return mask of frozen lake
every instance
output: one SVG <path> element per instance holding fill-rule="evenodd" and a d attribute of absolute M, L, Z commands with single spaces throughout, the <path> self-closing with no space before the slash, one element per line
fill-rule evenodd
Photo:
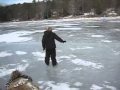
<path fill-rule="evenodd" d="M 35 82 L 37 82 L 41 89 L 42 90 L 120 90 L 120 77 L 119 79 L 120 73 L 120 19 L 109 19 L 101 18 L 99 19 L 66 19 L 52 20 L 32 21 L 16 22 L 0 23 L 0 90 L 5 90 L 4 88 L 5 84 L 10 77 L 11 72 L 17 69 L 28 75 L 32 77 Z M 43 34 L 44 31 L 46 26 L 51 26 L 54 28 L 54 32 L 60 36 L 62 38 L 68 42 L 63 44 L 56 41 L 57 47 L 57 59 L 58 63 L 59 63 L 57 67 L 52 67 L 52 65 L 49 66 L 49 67 L 44 64 L 44 53 L 42 49 L 41 41 Z"/>

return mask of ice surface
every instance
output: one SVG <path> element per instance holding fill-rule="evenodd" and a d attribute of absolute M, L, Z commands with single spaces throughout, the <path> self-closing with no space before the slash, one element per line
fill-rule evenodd
<path fill-rule="evenodd" d="M 0 90 L 4 83 L 5 84 L 4 80 L 5 80 L 9 79 L 7 75 L 10 75 L 12 71 L 18 69 L 27 73 L 37 82 L 40 81 L 39 86 L 44 90 L 100 90 L 119 90 L 119 86 L 120 80 L 119 81 L 120 72 L 119 74 L 120 52 L 120 17 L 106 18 L 108 17 L 97 17 L 95 18 L 82 18 L 64 19 L 50 20 L 32 21 L 14 22 L 0 23 L 0 59 Z M 58 65 L 57 67 L 53 67 L 50 63 L 50 66 L 46 66 L 44 62 L 45 54 L 42 49 L 42 45 L 41 41 L 42 39 L 43 33 L 48 26 L 52 26 L 54 30 L 54 32 L 67 42 L 63 44 L 56 42 L 57 50 L 56 48 L 57 52 L 56 58 L 57 56 Z M 109 83 L 107 83 L 103 81 L 107 81 Z"/>

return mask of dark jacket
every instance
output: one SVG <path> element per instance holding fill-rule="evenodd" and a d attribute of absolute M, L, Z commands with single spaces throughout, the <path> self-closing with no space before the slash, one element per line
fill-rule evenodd
<path fill-rule="evenodd" d="M 43 49 L 51 49 L 56 48 L 55 39 L 59 41 L 60 42 L 64 42 L 61 38 L 51 31 L 45 31 L 42 39 L 42 43 Z"/>

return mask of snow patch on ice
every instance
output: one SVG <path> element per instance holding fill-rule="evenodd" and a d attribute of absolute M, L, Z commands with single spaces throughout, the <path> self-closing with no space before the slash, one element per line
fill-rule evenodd
<path fill-rule="evenodd" d="M 72 26 L 78 26 L 80 24 L 72 23 L 63 23 L 63 21 L 58 22 L 58 19 L 56 23 L 54 23 L 54 26 L 60 26 L 70 28 L 70 27 L 73 28 Z M 49 25 L 47 26 L 53 26 L 53 24 Z M 50 24 L 50 23 L 49 22 L 49 24 Z"/>
<path fill-rule="evenodd" d="M 101 26 L 84 26 L 86 27 L 93 28 L 97 28 Z"/>
<path fill-rule="evenodd" d="M 4 52 L 0 52 L 0 57 L 5 57 L 14 55 L 11 53 L 6 52 L 8 51 L 2 51 Z"/>
<path fill-rule="evenodd" d="M 61 58 L 60 59 L 62 58 L 69 59 L 72 57 L 68 56 L 61 56 L 57 58 Z"/>
<path fill-rule="evenodd" d="M 70 27 L 72 28 L 55 28 L 58 30 L 73 30 L 73 31 L 77 30 L 81 30 L 83 28 L 74 28 Z"/>
<path fill-rule="evenodd" d="M 116 19 L 120 19 L 120 16 L 116 17 L 98 17 L 86 18 L 88 17 L 84 18 L 79 17 L 81 18 L 77 18 L 63 19 L 60 20 L 64 21 L 77 21 L 90 22 L 99 22 L 105 20 L 111 22 L 120 22 L 120 21 L 116 21 Z"/>
<path fill-rule="evenodd" d="M 18 65 L 18 63 L 16 64 L 12 64 L 2 65 L 0 68 L 1 69 L 8 68 L 12 66 L 13 67 L 14 65 L 14 67 Z"/>
<path fill-rule="evenodd" d="M 83 85 L 83 84 L 79 82 L 75 82 L 74 85 L 78 87 Z"/>
<path fill-rule="evenodd" d="M 62 52 L 62 50 L 57 50 L 57 52 Z"/>
<path fill-rule="evenodd" d="M 82 70 L 82 68 L 78 68 L 78 67 L 73 70 L 78 71 Z"/>
<path fill-rule="evenodd" d="M 120 55 L 120 51 L 116 52 L 118 51 L 113 51 L 115 55 Z"/>
<path fill-rule="evenodd" d="M 120 23 L 120 21 L 114 20 L 108 22 L 116 23 Z"/>
<path fill-rule="evenodd" d="M 25 31 L 16 31 L 18 32 L 7 33 L 9 34 L 4 34 L 0 35 L 0 42 L 12 43 L 17 42 L 23 42 L 27 41 L 32 40 L 32 37 L 23 37 L 23 36 L 32 34 L 33 33 L 35 32 Z"/>
<path fill-rule="evenodd" d="M 77 65 L 81 65 L 89 67 L 92 67 L 96 69 L 100 69 L 104 67 L 104 66 L 98 63 L 94 63 L 89 61 L 85 61 L 80 59 L 74 59 L 76 60 L 72 60 L 71 62 Z"/>
<path fill-rule="evenodd" d="M 27 63 L 29 61 L 25 60 L 22 60 L 22 62 Z"/>
<path fill-rule="evenodd" d="M 113 41 L 107 40 L 101 40 L 101 42 L 111 43 Z"/>
<path fill-rule="evenodd" d="M 45 57 L 45 53 L 39 52 L 32 52 L 33 55 L 37 57 Z"/>
<path fill-rule="evenodd" d="M 22 65 L 16 65 L 16 67 L 12 69 L 4 68 L 0 69 L 0 77 L 3 77 L 12 73 L 14 70 L 25 71 L 26 69 L 29 65 L 30 64 L 26 64 Z"/>
<path fill-rule="evenodd" d="M 91 37 L 95 37 L 99 38 L 100 37 L 104 37 L 104 35 L 91 35 Z"/>
<path fill-rule="evenodd" d="M 43 61 L 45 59 L 42 57 L 40 58 L 38 58 L 37 61 Z"/>
<path fill-rule="evenodd" d="M 15 53 L 18 55 L 23 55 L 27 54 L 27 52 L 21 51 L 16 51 Z"/>
<path fill-rule="evenodd" d="M 93 84 L 90 89 L 91 90 L 102 90 L 104 88 L 97 85 Z"/>
<path fill-rule="evenodd" d="M 8 27 L 17 27 L 19 25 L 8 25 Z"/>
<path fill-rule="evenodd" d="M 69 37 L 73 37 L 75 35 L 69 35 Z"/>
<path fill-rule="evenodd" d="M 60 71 L 61 73 L 68 72 L 68 70 L 66 69 L 64 69 Z"/>
<path fill-rule="evenodd" d="M 95 47 L 91 47 L 87 46 L 89 47 L 85 47 L 77 48 L 69 48 L 73 51 L 83 49 L 93 49 Z"/>
<path fill-rule="evenodd" d="M 120 29 L 113 29 L 113 31 L 120 31 Z"/>
<path fill-rule="evenodd" d="M 72 54 L 68 56 L 72 57 L 70 58 L 74 58 L 78 56 Z"/>
<path fill-rule="evenodd" d="M 107 84 L 111 82 L 105 81 L 104 82 L 104 83 L 108 83 Z"/>
<path fill-rule="evenodd" d="M 41 81 L 43 82 L 39 81 L 37 82 L 41 85 L 39 86 L 44 86 L 42 88 L 40 87 L 42 90 L 44 88 L 46 90 L 80 90 L 77 88 L 70 88 L 70 85 L 66 83 L 56 83 L 53 81 L 47 81 L 45 82 Z M 46 88 L 46 86 L 47 86 L 47 87 Z"/>
<path fill-rule="evenodd" d="M 107 85 L 103 85 L 108 89 L 113 90 L 117 90 L 116 87 Z"/>

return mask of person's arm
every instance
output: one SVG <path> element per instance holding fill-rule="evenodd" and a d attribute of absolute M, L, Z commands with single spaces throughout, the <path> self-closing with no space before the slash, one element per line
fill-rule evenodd
<path fill-rule="evenodd" d="M 45 50 L 45 36 L 43 34 L 42 43 L 43 50 Z"/>
<path fill-rule="evenodd" d="M 65 42 L 67 41 L 65 41 L 59 37 L 59 36 L 54 33 L 54 38 L 58 41 L 63 43 Z"/>

